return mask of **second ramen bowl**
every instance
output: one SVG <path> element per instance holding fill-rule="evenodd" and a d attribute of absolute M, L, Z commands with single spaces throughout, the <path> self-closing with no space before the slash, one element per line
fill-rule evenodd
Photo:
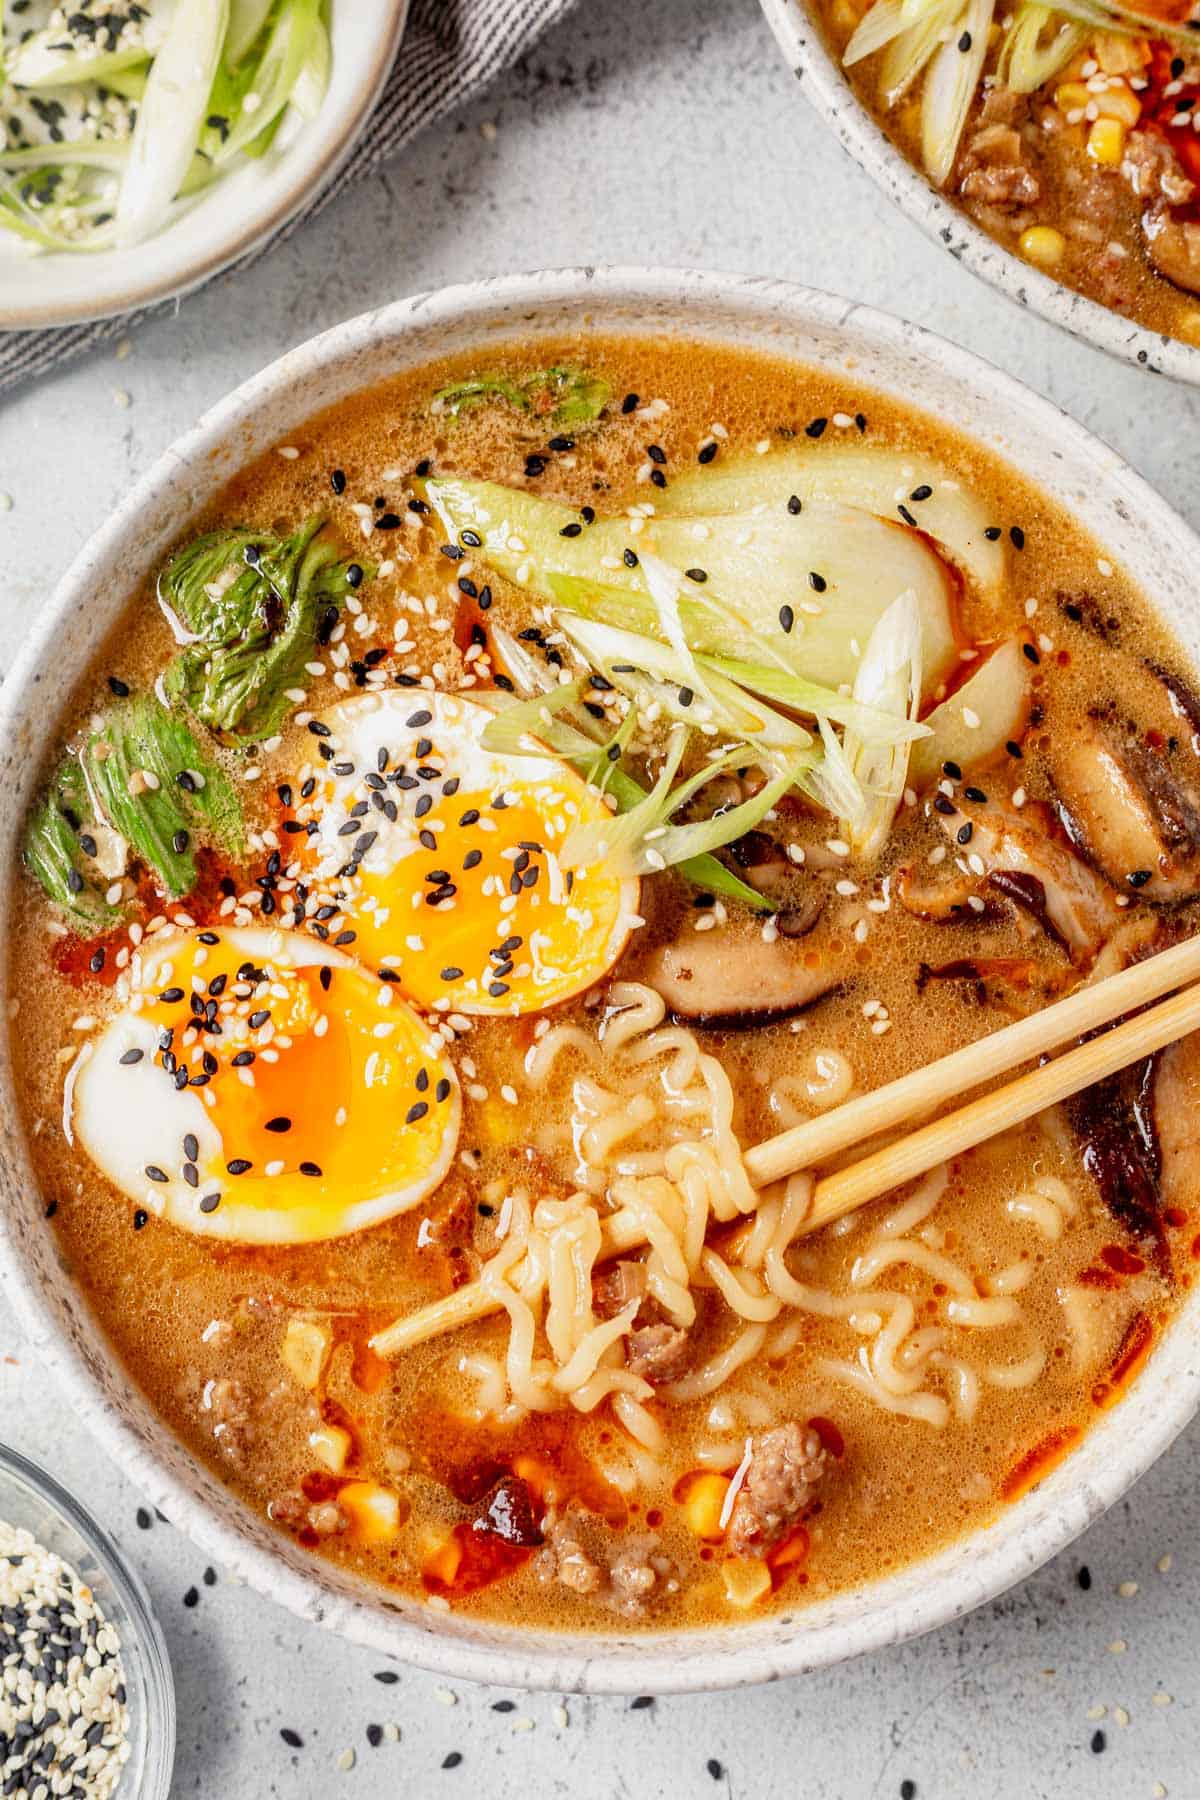
<path fill-rule="evenodd" d="M 843 146 L 886 195 L 930 239 L 971 272 L 1018 304 L 1124 361 L 1193 384 L 1200 384 L 1200 347 L 1155 332 L 1090 299 L 1001 246 L 904 156 L 859 98 L 822 32 L 813 0 L 759 0 L 782 53 L 808 98 Z"/>
<path fill-rule="evenodd" d="M 1192 597 L 1200 543 L 1168 506 L 1105 445 L 1010 377 L 917 327 L 811 289 L 741 277 L 671 271 L 584 269 L 514 277 L 415 297 L 359 317 L 288 353 L 210 412 L 158 462 L 70 568 L 4 685 L 0 709 L 0 857 L 7 872 L 14 868 L 22 819 L 69 695 L 139 583 L 235 471 L 319 410 L 394 372 L 459 350 L 571 332 L 622 333 L 718 343 L 795 358 L 913 404 L 1011 460 L 1100 539 L 1159 608 L 1191 653 L 1200 657 L 1200 620 Z M 1200 1289 L 1195 1289 L 1124 1402 L 1102 1416 L 1072 1455 L 994 1522 L 924 1561 L 835 1598 L 745 1624 L 602 1637 L 482 1623 L 368 1587 L 287 1541 L 195 1459 L 160 1420 L 101 1335 L 56 1247 L 19 1130 L 6 1037 L 0 1055 L 0 1277 L 41 1360 L 111 1457 L 207 1555 L 297 1615 L 442 1675 L 565 1691 L 664 1693 L 752 1683 L 802 1672 L 893 1644 L 951 1620 L 997 1595 L 1067 1545 L 1152 1464 L 1200 1405 Z M 12 875 L 0 884 L 0 928 L 10 925 Z"/>

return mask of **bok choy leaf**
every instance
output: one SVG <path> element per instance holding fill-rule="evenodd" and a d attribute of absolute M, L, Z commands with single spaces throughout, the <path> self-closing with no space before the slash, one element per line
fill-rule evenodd
<path fill-rule="evenodd" d="M 46 893 L 81 928 L 97 930 L 115 922 L 122 910 L 105 897 L 110 879 L 101 873 L 101 837 L 124 844 L 118 860 L 123 867 L 126 852 L 154 871 L 171 897 L 181 898 L 196 884 L 196 842 L 211 843 L 236 858 L 244 854 L 244 828 L 240 807 L 227 776 L 201 746 L 185 722 L 150 696 L 132 695 L 110 707 L 77 754 L 69 752 L 58 765 L 46 796 L 30 813 L 23 844 L 25 862 Z"/>
<path fill-rule="evenodd" d="M 150 697 L 134 695 L 108 713 L 81 752 L 83 773 L 95 812 L 125 839 L 133 853 L 158 873 L 169 894 L 178 899 L 195 887 L 196 875 L 193 835 L 197 832 L 235 857 L 244 853 L 244 830 L 240 808 L 230 781 L 179 716 Z"/>
<path fill-rule="evenodd" d="M 332 543 L 321 537 L 323 519 L 317 514 L 287 538 L 240 528 L 202 535 L 177 555 L 160 576 L 159 595 L 179 634 L 191 640 L 164 672 L 164 691 L 170 699 L 184 701 L 197 718 L 232 744 L 247 745 L 274 736 L 293 703 L 288 692 L 304 685 L 306 663 L 337 622 L 342 598 L 365 577 L 360 565 L 340 560 Z"/>
<path fill-rule="evenodd" d="M 481 372 L 439 389 L 433 397 L 433 411 L 455 417 L 482 404 L 498 401 L 557 426 L 590 424 L 599 418 L 612 392 L 608 382 L 583 368 L 572 365 L 554 365 L 520 378 L 500 372 Z"/>

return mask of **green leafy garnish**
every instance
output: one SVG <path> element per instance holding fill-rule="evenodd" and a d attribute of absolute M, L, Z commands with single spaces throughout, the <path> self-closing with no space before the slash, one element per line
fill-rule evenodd
<path fill-rule="evenodd" d="M 580 706 L 586 684 L 581 682 L 541 689 L 543 672 L 502 628 L 494 628 L 492 636 L 514 676 L 529 697 L 516 701 L 494 696 L 499 709 L 483 732 L 483 748 L 502 754 L 536 754 L 538 745 L 550 749 L 577 768 L 587 781 L 610 794 L 619 813 L 629 813 L 647 799 L 647 789 L 608 755 L 608 747 L 601 739 L 597 725 Z M 774 912 L 774 904 L 698 845 L 695 852 L 677 860 L 677 871 L 695 886 L 760 911 Z M 583 725 L 567 721 L 565 713 Z"/>
<path fill-rule="evenodd" d="M 287 691 L 304 683 L 306 664 L 337 622 L 342 600 L 367 574 L 358 563 L 340 560 L 333 543 L 321 536 L 324 520 L 314 515 L 287 538 L 242 527 L 203 535 L 184 548 L 159 576 L 159 598 L 183 632 L 194 639 L 164 671 L 164 692 L 187 705 L 195 716 L 230 743 L 245 745 L 274 736 L 293 703 Z"/>
<path fill-rule="evenodd" d="M 584 369 L 570 365 L 554 365 L 517 379 L 499 372 L 482 372 L 442 388 L 433 396 L 434 409 L 453 417 L 484 403 L 501 402 L 556 426 L 589 424 L 598 420 L 612 392 L 608 382 Z"/>
<path fill-rule="evenodd" d="M 100 729 L 92 733 L 81 754 L 84 777 L 98 813 L 128 842 L 133 853 L 157 872 L 171 896 L 179 898 L 194 887 L 197 874 L 192 834 L 198 830 L 234 857 L 244 852 L 242 815 L 232 786 L 223 771 L 202 749 L 185 721 L 151 697 L 135 695 L 110 711 Z"/>
<path fill-rule="evenodd" d="M 116 921 L 121 911 L 104 896 L 109 883 L 96 866 L 98 834 L 116 832 L 133 856 L 154 870 L 171 896 L 178 899 L 196 885 L 196 839 L 214 844 L 236 858 L 244 853 L 244 828 L 238 800 L 226 775 L 201 746 L 185 722 L 151 696 L 133 695 L 112 705 L 79 751 L 63 756 L 44 799 L 30 812 L 23 847 L 26 864 L 52 901 L 87 929 L 100 929 Z"/>
<path fill-rule="evenodd" d="M 118 910 L 107 902 L 101 889 L 82 870 L 83 851 L 78 836 L 86 821 L 92 822 L 91 805 L 77 758 L 67 754 L 60 763 L 46 796 L 30 811 L 22 847 L 26 864 L 51 901 L 87 930 L 101 930 L 116 919 Z"/>

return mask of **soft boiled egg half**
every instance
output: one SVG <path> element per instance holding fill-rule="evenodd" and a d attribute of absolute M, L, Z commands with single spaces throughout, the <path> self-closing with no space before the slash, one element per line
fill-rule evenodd
<path fill-rule="evenodd" d="M 83 1048 L 66 1087 L 65 1128 L 110 1180 L 140 1205 L 190 1232 L 246 1243 L 292 1244 L 340 1236 L 371 1226 L 418 1203 L 444 1179 L 456 1149 L 461 1109 L 458 1081 L 438 1039 L 389 983 L 313 937 L 285 929 L 213 929 L 163 932 L 141 946 L 117 992 L 122 1007 Z"/>
<path fill-rule="evenodd" d="M 591 987 L 615 962 L 637 918 L 639 882 L 597 868 L 566 870 L 557 853 L 574 826 L 608 818 L 603 798 L 566 764 L 529 739 L 529 754 L 496 754 L 480 743 L 492 713 L 465 697 L 411 689 L 355 696 L 309 721 L 313 757 L 294 782 L 295 818 L 285 824 L 307 873 L 306 916 L 362 962 L 396 972 L 406 996 L 429 1010 L 509 1015 L 542 1009 Z"/>

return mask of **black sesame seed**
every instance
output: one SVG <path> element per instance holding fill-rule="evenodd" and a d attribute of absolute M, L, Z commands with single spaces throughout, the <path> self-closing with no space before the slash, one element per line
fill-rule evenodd
<path fill-rule="evenodd" d="M 1014 547 L 1019 551 L 1023 550 L 1025 546 L 1025 535 L 1021 527 L 1013 525 L 1010 529 L 1009 536 Z"/>
<path fill-rule="evenodd" d="M 441 1766 L 444 1770 L 449 1770 L 454 1769 L 460 1766 L 463 1760 L 462 1752 L 453 1751 L 444 1756 Z"/>
<path fill-rule="evenodd" d="M 984 791 L 975 786 L 969 786 L 964 789 L 964 797 L 969 801 L 979 804 L 984 804 L 987 800 L 987 796 Z"/>
<path fill-rule="evenodd" d="M 806 435 L 812 439 L 817 439 L 822 436 L 827 426 L 828 420 L 823 417 L 812 419 L 805 428 Z"/>
<path fill-rule="evenodd" d="M 962 778 L 962 771 L 960 765 L 953 761 L 948 760 L 942 764 L 943 773 L 953 781 L 960 781 Z"/>
<path fill-rule="evenodd" d="M 987 540 L 993 542 L 999 540 L 1002 534 L 1001 528 L 996 526 L 985 527 L 984 535 Z"/>
<path fill-rule="evenodd" d="M 373 1747 L 377 1747 L 383 1742 L 383 1728 L 377 1723 L 369 1723 L 366 1728 L 366 1735 L 368 1743 Z"/>
<path fill-rule="evenodd" d="M 660 489 L 665 489 L 668 485 L 667 480 L 662 470 L 657 467 L 653 467 L 650 472 L 650 483 Z"/>
<path fill-rule="evenodd" d="M 637 393 L 633 392 L 629 392 L 624 397 L 621 403 L 621 413 L 627 415 L 633 412 L 639 404 L 639 397 Z"/>
<path fill-rule="evenodd" d="M 399 1675 L 395 1671 L 389 1670 L 375 1671 L 373 1677 L 377 1682 L 383 1685 L 396 1685 L 400 1679 Z"/>
<path fill-rule="evenodd" d="M 787 509 L 790 514 L 794 516 L 799 515 L 802 510 L 802 501 L 798 495 L 792 494 L 789 498 L 787 504 Z"/>
<path fill-rule="evenodd" d="M 956 833 L 956 842 L 961 845 L 965 845 L 969 843 L 973 834 L 973 827 L 972 823 L 968 821 L 961 826 Z"/>
<path fill-rule="evenodd" d="M 389 511 L 381 514 L 375 522 L 377 529 L 387 531 L 399 528 L 402 522 L 400 514 Z"/>
<path fill-rule="evenodd" d="M 322 1170 L 319 1165 L 311 1161 L 302 1161 L 299 1166 L 300 1173 L 308 1177 L 320 1177 L 322 1174 Z"/>
<path fill-rule="evenodd" d="M 1152 871 L 1147 869 L 1138 869 L 1130 872 L 1126 878 L 1129 885 L 1135 888 L 1140 888 L 1146 885 L 1152 878 Z"/>
<path fill-rule="evenodd" d="M 928 484 L 921 484 L 910 493 L 910 499 L 914 502 L 922 502 L 930 498 L 933 492 L 932 486 Z"/>
<path fill-rule="evenodd" d="M 156 1165 L 146 1165 L 144 1169 L 144 1173 L 149 1180 L 158 1183 L 167 1183 L 168 1177 L 164 1171 Z"/>
<path fill-rule="evenodd" d="M 435 1088 L 435 1101 L 438 1103 L 444 1103 L 449 1096 L 451 1091 L 451 1084 L 449 1080 L 443 1077 L 438 1082 Z"/>
<path fill-rule="evenodd" d="M 810 571 L 808 577 L 810 585 L 815 592 L 821 593 L 826 591 L 827 587 L 827 579 L 815 571 Z"/>
<path fill-rule="evenodd" d="M 280 1735 L 285 1744 L 294 1749 L 303 1748 L 303 1740 L 299 1733 L 291 1728 L 285 1727 L 280 1729 Z"/>
<path fill-rule="evenodd" d="M 235 1158 L 227 1163 L 227 1170 L 230 1175 L 237 1176 L 249 1171 L 253 1166 L 250 1160 L 243 1158 Z"/>
<path fill-rule="evenodd" d="M 462 866 L 464 870 L 468 870 L 477 866 L 482 861 L 482 851 L 473 848 L 469 850 L 463 862 Z"/>
<path fill-rule="evenodd" d="M 418 1101 L 409 1108 L 405 1120 L 406 1124 L 411 1124 L 417 1122 L 427 1114 L 429 1109 L 427 1101 Z"/>
<path fill-rule="evenodd" d="M 635 552 L 631 548 L 627 547 L 623 550 L 623 560 L 626 566 L 631 569 L 638 566 L 638 558 Z"/>
<path fill-rule="evenodd" d="M 135 1231 L 141 1231 L 148 1222 L 149 1215 L 147 1211 L 139 1208 L 134 1211 L 133 1218 L 133 1227 Z"/>
<path fill-rule="evenodd" d="M 581 535 L 583 527 L 577 520 L 569 523 L 560 529 L 559 535 L 565 538 L 574 538 Z"/>
<path fill-rule="evenodd" d="M 265 1129 L 274 1133 L 280 1134 L 288 1132 L 291 1128 L 292 1120 L 283 1115 L 277 1116 L 266 1122 Z"/>
<path fill-rule="evenodd" d="M 1027 660 L 1036 666 L 1040 663 L 1040 657 L 1036 648 L 1030 643 L 1023 644 L 1023 652 Z"/>
<path fill-rule="evenodd" d="M 215 1192 L 209 1194 L 202 1198 L 199 1204 L 199 1209 L 202 1214 L 210 1214 L 216 1211 L 220 1203 L 221 1197 L 220 1193 Z"/>
<path fill-rule="evenodd" d="M 972 37 L 970 32 L 964 30 L 958 40 L 958 46 L 959 51 L 965 54 L 971 49 L 972 41 Z"/>
<path fill-rule="evenodd" d="M 706 1769 L 708 1773 L 713 1780 L 718 1780 L 722 1779 L 724 1772 L 723 1766 L 717 1758 L 709 1758 L 706 1763 Z"/>
<path fill-rule="evenodd" d="M 356 562 L 352 562 L 347 567 L 345 576 L 347 584 L 351 589 L 356 589 L 361 585 L 364 578 L 364 572 L 361 566 Z M 384 521 L 380 521 L 381 526 Z"/>
<path fill-rule="evenodd" d="M 529 478 L 537 478 L 544 473 L 546 465 L 545 457 L 537 454 L 530 454 L 525 458 L 524 473 Z"/>
<path fill-rule="evenodd" d="M 195 1161 L 199 1152 L 198 1140 L 194 1134 L 188 1132 L 183 1139 L 183 1146 L 185 1157 L 190 1161 Z"/>
<path fill-rule="evenodd" d="M 89 968 L 92 973 L 99 973 L 103 969 L 105 962 L 105 951 L 102 949 L 97 949 L 93 954 L 89 961 Z"/>
<path fill-rule="evenodd" d="M 575 440 L 569 436 L 557 435 L 549 440 L 547 448 L 556 453 L 566 453 L 575 448 Z"/>
<path fill-rule="evenodd" d="M 943 794 L 939 793 L 935 796 L 932 804 L 935 811 L 944 816 L 951 816 L 955 810 L 953 802 Z"/>
<path fill-rule="evenodd" d="M 897 509 L 904 522 L 911 527 L 916 527 L 917 523 L 916 519 L 909 508 L 902 504 L 899 504 Z"/>
<path fill-rule="evenodd" d="M 129 695 L 130 689 L 126 683 L 117 677 L 111 675 L 106 679 L 110 690 L 116 697 L 125 697 Z"/>
<path fill-rule="evenodd" d="M 452 965 L 450 965 L 440 971 L 440 977 L 443 981 L 452 982 L 460 979 L 464 972 L 462 968 Z"/>
<path fill-rule="evenodd" d="M 123 1053 L 119 1060 L 121 1066 L 132 1066 L 143 1060 L 144 1052 L 140 1049 L 134 1048 Z"/>
<path fill-rule="evenodd" d="M 778 615 L 781 628 L 785 634 L 791 633 L 795 620 L 793 608 L 787 604 L 780 606 Z"/>
<path fill-rule="evenodd" d="M 330 474 L 330 484 L 333 492 L 339 496 L 344 493 L 346 486 L 346 477 L 344 471 L 336 467 Z"/>
<path fill-rule="evenodd" d="M 432 713 L 427 710 L 419 710 L 410 716 L 406 721 L 407 727 L 415 730 L 432 723 Z"/>
<path fill-rule="evenodd" d="M 183 1605 L 188 1608 L 193 1608 L 197 1606 L 200 1597 L 198 1589 L 192 1585 L 185 1593 L 183 1597 Z"/>
<path fill-rule="evenodd" d="M 706 465 L 712 462 L 718 453 L 718 445 L 714 440 L 702 445 L 698 453 L 698 460 L 701 464 Z"/>
<path fill-rule="evenodd" d="M 1090 1590 L 1092 1583 L 1092 1578 L 1090 1570 L 1087 1565 L 1082 1565 L 1077 1572 L 1076 1580 L 1078 1585 L 1081 1590 L 1086 1591 Z"/>
<path fill-rule="evenodd" d="M 643 1710 L 652 1707 L 655 1703 L 654 1697 L 649 1695 L 643 1695 L 635 1697 L 631 1702 L 629 1710 Z"/>
<path fill-rule="evenodd" d="M 138 1527 L 143 1530 L 151 1529 L 153 1521 L 151 1513 L 144 1507 L 138 1507 L 135 1516 Z"/>
<path fill-rule="evenodd" d="M 1100 1754 L 1105 1751 L 1107 1744 L 1106 1736 L 1103 1730 L 1097 1729 L 1092 1735 L 1090 1742 L 1090 1748 L 1094 1754 Z"/>
<path fill-rule="evenodd" d="M 915 1781 L 907 1778 L 900 1783 L 900 1800 L 916 1800 L 917 1788 Z"/>

